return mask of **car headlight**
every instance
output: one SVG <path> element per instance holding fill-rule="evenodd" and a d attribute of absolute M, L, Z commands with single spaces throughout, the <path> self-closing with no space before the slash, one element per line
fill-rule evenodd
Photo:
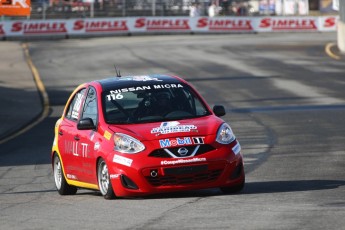
<path fill-rule="evenodd" d="M 235 140 L 236 137 L 235 136 L 231 128 L 227 123 L 223 123 L 218 130 L 216 140 L 219 143 L 224 144 L 228 144 Z"/>
<path fill-rule="evenodd" d="M 138 140 L 128 135 L 120 133 L 115 133 L 114 136 L 115 150 L 122 153 L 133 154 L 143 151 L 145 148 L 145 146 Z"/>

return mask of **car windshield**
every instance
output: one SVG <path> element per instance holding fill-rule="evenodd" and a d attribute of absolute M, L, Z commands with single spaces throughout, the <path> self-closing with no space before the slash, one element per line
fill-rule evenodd
<path fill-rule="evenodd" d="M 210 115 L 210 113 L 204 104 L 192 89 L 188 85 L 181 83 L 177 83 L 173 84 L 166 84 L 162 85 L 146 84 L 139 86 L 124 88 L 116 88 L 102 92 L 102 102 L 105 120 L 110 124 L 127 124 L 176 120 L 193 118 Z"/>

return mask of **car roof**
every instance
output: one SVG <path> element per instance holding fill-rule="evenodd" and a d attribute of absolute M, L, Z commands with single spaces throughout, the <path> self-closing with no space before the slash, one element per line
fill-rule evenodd
<path fill-rule="evenodd" d="M 140 75 L 136 76 L 127 76 L 115 77 L 117 76 L 95 81 L 98 82 L 101 86 L 103 91 L 111 90 L 116 88 L 131 87 L 132 87 L 155 84 L 173 84 L 184 83 L 184 81 L 180 78 L 167 75 Z"/>

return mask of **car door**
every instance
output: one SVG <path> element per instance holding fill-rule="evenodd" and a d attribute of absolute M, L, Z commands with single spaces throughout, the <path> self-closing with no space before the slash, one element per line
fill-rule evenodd
<path fill-rule="evenodd" d="M 65 172 L 67 178 L 73 180 L 79 180 L 80 174 L 80 155 L 82 146 L 81 146 L 77 128 L 77 123 L 80 117 L 82 106 L 85 100 L 85 96 L 86 88 L 84 88 L 75 93 L 68 106 L 66 110 L 62 120 L 59 126 L 58 132 L 59 136 L 58 141 L 58 145 L 64 168 Z"/>
<path fill-rule="evenodd" d="M 85 102 L 81 114 L 80 119 L 91 118 L 96 129 L 84 130 L 79 130 L 77 131 L 81 148 L 80 156 L 81 160 L 81 165 L 80 165 L 82 173 L 80 174 L 79 179 L 84 182 L 93 184 L 97 183 L 96 170 L 96 159 L 97 157 L 95 153 L 98 149 L 100 145 L 99 140 L 99 135 L 97 131 L 98 121 L 98 111 L 97 96 L 96 89 L 92 86 L 90 86 L 87 91 Z"/>

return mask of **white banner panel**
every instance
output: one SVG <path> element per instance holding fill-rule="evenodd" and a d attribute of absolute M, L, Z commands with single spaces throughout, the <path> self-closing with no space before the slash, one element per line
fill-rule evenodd
<path fill-rule="evenodd" d="M 183 33 L 242 33 L 265 32 L 318 32 L 336 31 L 336 24 L 340 17 L 336 16 L 306 17 L 307 16 L 277 17 L 269 16 L 267 17 L 198 17 L 194 18 L 184 17 L 139 17 L 117 18 L 72 19 L 60 20 L 22 20 L 6 21 L 0 22 L 0 37 L 16 37 L 45 36 L 84 36 L 117 34 L 146 33 L 160 33 L 164 34 Z"/>
<path fill-rule="evenodd" d="M 260 18 L 259 29 L 258 27 L 258 32 L 271 32 L 275 31 L 280 32 L 295 31 L 318 31 L 318 22 L 317 17 L 263 17 L 265 18 Z"/>
<path fill-rule="evenodd" d="M 324 32 L 332 31 L 336 31 L 337 29 L 337 24 L 339 20 L 339 16 L 326 16 L 322 17 L 319 17 L 319 31 Z"/>
<path fill-rule="evenodd" d="M 244 17 L 201 17 L 199 18 L 194 19 L 196 20 L 191 20 L 191 27 L 193 32 L 205 32 L 209 33 L 222 32 L 222 33 L 227 32 L 254 32 L 253 21 L 254 18 Z"/>

